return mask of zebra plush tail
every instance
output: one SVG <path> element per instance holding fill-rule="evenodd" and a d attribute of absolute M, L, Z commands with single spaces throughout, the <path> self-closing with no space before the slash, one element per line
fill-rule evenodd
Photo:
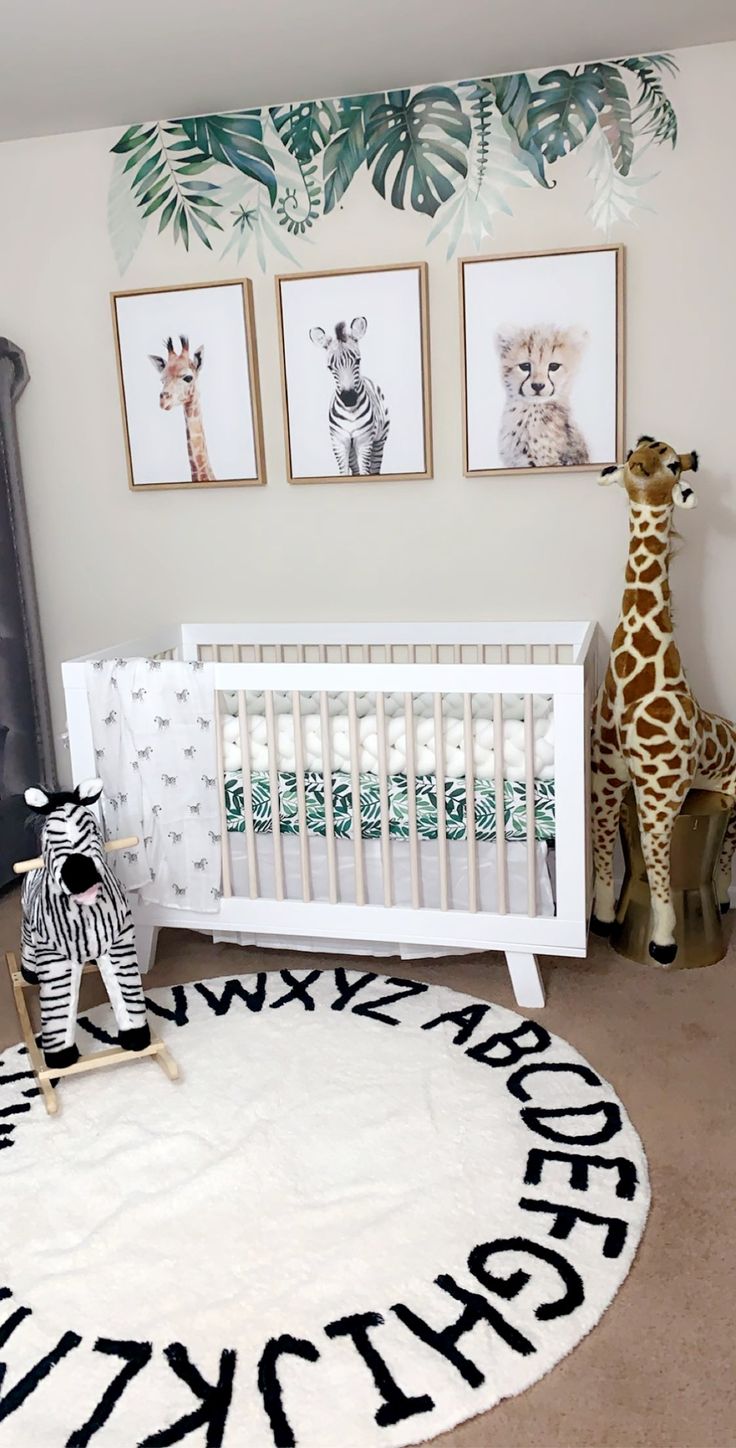
<path fill-rule="evenodd" d="M 370 455 L 369 474 L 374 475 L 380 474 L 384 450 L 390 426 L 390 417 L 385 398 L 380 388 L 375 388 L 377 406 L 374 424 L 374 435 Z"/>

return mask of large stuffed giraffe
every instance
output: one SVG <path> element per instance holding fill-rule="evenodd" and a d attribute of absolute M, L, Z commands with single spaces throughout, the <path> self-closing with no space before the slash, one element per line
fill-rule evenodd
<path fill-rule="evenodd" d="M 673 507 L 692 509 L 697 496 L 681 475 L 698 469 L 697 453 L 678 454 L 671 446 L 643 435 L 623 466 L 604 468 L 600 482 L 622 484 L 629 497 L 630 540 L 621 613 L 612 641 L 609 666 L 595 706 L 593 741 L 593 852 L 596 878 L 592 930 L 608 935 L 615 917 L 612 859 L 621 806 L 628 785 L 634 788 L 652 905 L 650 956 L 660 965 L 670 965 L 676 957 L 675 919 L 670 886 L 670 849 L 674 823 L 690 787 L 722 791 L 736 800 L 736 726 L 701 709 L 689 688 L 674 639 L 669 580 Z M 731 814 L 720 861 L 717 882 L 722 909 L 727 909 L 732 858 L 736 844 L 736 810 Z"/>
<path fill-rule="evenodd" d="M 198 383 L 204 357 L 204 348 L 200 346 L 190 354 L 188 337 L 180 335 L 181 351 L 176 353 L 171 336 L 166 340 L 167 358 L 150 354 L 150 360 L 161 377 L 160 406 L 162 410 L 169 411 L 177 405 L 183 406 L 185 419 L 188 455 L 192 482 L 205 482 L 215 480 L 209 459 L 205 437 Z"/>

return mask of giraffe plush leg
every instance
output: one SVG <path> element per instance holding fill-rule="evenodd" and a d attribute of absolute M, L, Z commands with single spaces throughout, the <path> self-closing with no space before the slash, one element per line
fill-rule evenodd
<path fill-rule="evenodd" d="M 597 935 L 609 935 L 614 921 L 616 906 L 613 875 L 613 856 L 621 808 L 629 780 L 613 774 L 604 774 L 595 769 L 592 784 L 592 836 L 595 879 L 593 912 L 590 929 Z"/>
<path fill-rule="evenodd" d="M 650 891 L 652 917 L 649 955 L 658 964 L 664 966 L 674 963 L 677 952 L 675 937 L 675 914 L 670 887 L 670 859 L 672 835 L 675 821 L 689 785 L 689 779 L 683 779 L 666 799 L 654 796 L 650 780 L 643 787 L 640 782 L 635 782 L 635 789 L 642 847 Z"/>
<path fill-rule="evenodd" d="M 731 882 L 733 857 L 736 850 L 736 805 L 732 810 L 727 828 L 716 874 L 716 886 L 721 910 L 725 915 L 730 907 L 730 900 L 729 893 Z"/>

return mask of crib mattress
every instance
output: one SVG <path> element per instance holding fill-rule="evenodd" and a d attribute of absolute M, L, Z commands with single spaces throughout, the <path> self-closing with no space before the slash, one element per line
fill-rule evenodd
<path fill-rule="evenodd" d="M 503 696 L 502 752 L 504 778 L 513 782 L 526 779 L 527 729 L 533 734 L 533 771 L 536 779 L 554 779 L 554 705 L 551 696 L 534 694 L 530 709 L 524 696 L 507 694 Z M 472 695 L 470 728 L 473 770 L 476 780 L 494 780 L 497 745 L 492 697 L 487 694 Z M 445 778 L 458 780 L 465 776 L 467 739 L 464 696 L 457 694 L 443 695 L 442 752 Z M 434 718 L 435 695 L 420 694 L 413 697 L 414 768 L 420 776 L 437 772 L 437 743 Z M 328 694 L 328 731 L 329 763 L 334 771 L 350 771 L 352 757 L 347 694 Z M 407 769 L 407 724 L 404 695 L 386 694 L 384 698 L 388 774 L 399 775 Z M 378 773 L 378 726 L 375 694 L 355 694 L 360 773 Z M 250 769 L 263 772 L 270 766 L 264 693 L 248 692 L 245 696 Z M 309 771 L 325 769 L 319 695 L 301 694 L 301 725 L 304 765 Z M 273 694 L 277 768 L 287 772 L 296 768 L 296 745 L 291 695 Z M 237 693 L 222 694 L 225 712 L 222 729 L 224 766 L 229 772 L 243 768 Z"/>
<path fill-rule="evenodd" d="M 433 773 L 416 777 L 417 827 L 420 840 L 438 839 L 438 805 L 437 778 Z M 388 775 L 388 809 L 390 838 L 400 840 L 409 839 L 409 784 L 406 774 Z M 352 839 L 354 823 L 351 775 L 337 770 L 331 777 L 335 837 Z M 507 840 L 525 840 L 527 836 L 526 786 L 507 779 L 504 784 L 504 832 Z M 365 839 L 380 839 L 381 833 L 380 789 L 378 775 L 363 772 L 360 777 L 361 836 Z M 446 779 L 444 789 L 447 839 L 462 840 L 467 837 L 467 808 L 465 779 Z M 475 779 L 475 831 L 478 841 L 493 841 L 496 837 L 497 819 L 495 786 L 491 780 Z M 307 831 L 311 836 L 326 836 L 325 795 L 325 775 L 310 769 L 305 774 Z M 295 771 L 278 771 L 279 825 L 282 835 L 299 835 L 297 776 Z M 534 780 L 536 840 L 550 842 L 555 836 L 555 806 L 554 781 Z M 251 774 L 254 827 L 256 834 L 271 834 L 273 823 L 269 774 L 258 770 Z M 239 833 L 245 831 L 245 820 L 242 770 L 225 773 L 225 794 L 228 832 Z"/>

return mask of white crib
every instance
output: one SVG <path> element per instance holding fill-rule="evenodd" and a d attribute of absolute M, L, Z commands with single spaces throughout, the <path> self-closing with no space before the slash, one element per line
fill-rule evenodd
<path fill-rule="evenodd" d="M 533 1007 L 545 1004 L 537 954 L 585 956 L 591 873 L 589 822 L 589 724 L 595 687 L 594 623 L 184 625 L 63 664 L 72 774 L 76 780 L 96 774 L 86 665 L 92 660 L 119 658 L 202 661 L 213 663 L 222 821 L 222 894 L 216 914 L 132 902 L 142 970 L 151 966 L 159 927 L 189 928 L 252 941 L 342 946 L 371 955 L 400 944 L 437 952 L 483 950 L 505 952 L 518 1004 Z M 352 800 L 361 800 L 360 702 L 368 694 L 375 712 L 380 828 L 376 839 L 364 840 L 359 805 L 350 838 L 336 838 L 331 789 L 325 791 L 324 837 L 315 838 L 307 826 L 302 701 L 308 697 L 327 740 L 330 700 L 345 699 Z M 522 696 L 525 744 L 521 783 L 526 823 L 524 841 L 508 843 L 504 824 L 490 845 L 476 838 L 476 781 L 474 764 L 474 700 L 483 696 L 497 740 L 504 738 L 504 696 Z M 416 701 L 428 697 L 437 742 L 446 730 L 447 700 L 461 700 L 458 725 L 464 741 L 465 836 L 450 840 L 445 810 L 444 744 L 436 749 L 437 832 L 421 839 L 417 824 Z M 538 843 L 535 813 L 534 701 L 549 696 L 554 718 L 554 896 L 549 888 L 548 849 Z M 386 700 L 399 696 L 405 716 L 407 823 L 405 840 L 391 839 Z M 257 834 L 253 820 L 248 699 L 263 695 L 272 819 L 270 835 Z M 296 837 L 281 834 L 277 724 L 274 700 L 291 698 L 296 790 Z M 229 710 L 229 737 L 239 737 L 243 787 L 243 820 L 234 834 L 227 813 L 222 725 Z M 506 799 L 504 748 L 495 747 L 492 782 L 496 802 Z M 324 779 L 333 779 L 330 758 L 323 758 Z"/>

